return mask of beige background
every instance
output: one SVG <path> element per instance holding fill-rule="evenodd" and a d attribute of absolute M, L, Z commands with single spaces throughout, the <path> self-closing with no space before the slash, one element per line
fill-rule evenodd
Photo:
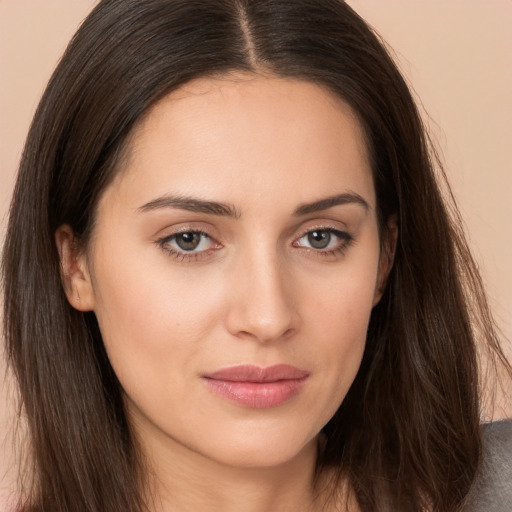
<path fill-rule="evenodd" d="M 512 127 L 512 0 L 349 0 L 350 4 L 382 34 L 394 50 L 401 67 L 421 99 L 434 139 L 443 155 L 447 170 L 466 223 L 469 237 L 488 289 L 492 306 L 507 339 L 512 339 L 512 227 L 512 154 L 510 150 Z M 0 0 L 0 241 L 4 233 L 6 212 L 24 139 L 40 95 L 58 59 L 76 28 L 95 3 L 91 0 Z M 7 386 L 0 380 L 0 493 L 9 486 L 9 477 L 2 478 L 9 465 L 9 442 L 2 442 L 11 416 L 6 405 Z M 0 361 L 0 379 L 3 374 Z"/>

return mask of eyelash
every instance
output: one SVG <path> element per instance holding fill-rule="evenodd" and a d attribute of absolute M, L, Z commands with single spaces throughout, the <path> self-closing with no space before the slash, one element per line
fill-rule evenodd
<path fill-rule="evenodd" d="M 166 253 L 180 262 L 194 262 L 208 256 L 222 246 L 217 242 L 207 233 L 201 230 L 195 229 L 190 229 L 177 232 L 157 240 L 158 246 Z M 321 257 L 331 257 L 343 254 L 354 241 L 354 237 L 347 232 L 331 227 L 318 227 L 314 228 L 310 228 L 302 233 L 292 244 L 293 247 L 302 248 L 315 255 Z M 169 246 L 172 241 L 175 241 L 177 236 L 186 234 L 199 235 L 211 240 L 217 247 L 209 248 L 205 250 L 196 252 L 192 251 L 178 250 Z M 333 235 L 339 239 L 340 243 L 334 248 L 325 250 L 297 245 L 297 242 L 315 232 L 322 232 L 327 233 L 331 236 Z"/>
<path fill-rule="evenodd" d="M 329 249 L 318 249 L 310 247 L 304 247 L 307 251 L 314 253 L 315 256 L 324 257 L 331 257 L 341 255 L 352 245 L 355 240 L 351 234 L 345 231 L 342 231 L 336 228 L 324 226 L 307 229 L 292 245 L 295 247 L 302 247 L 295 244 L 300 240 L 315 232 L 322 232 L 330 234 L 328 235 L 333 235 L 339 239 L 339 242 L 336 247 Z"/>
<path fill-rule="evenodd" d="M 195 229 L 185 229 L 172 234 L 156 241 L 161 249 L 172 257 L 179 261 L 193 262 L 207 256 L 212 252 L 218 249 L 220 247 L 206 249 L 206 250 L 197 252 L 181 250 L 181 251 L 171 247 L 168 245 L 180 235 L 188 234 L 193 235 L 199 235 L 215 242 L 213 238 L 207 233 L 201 230 Z M 217 242 L 216 245 L 221 246 Z"/>

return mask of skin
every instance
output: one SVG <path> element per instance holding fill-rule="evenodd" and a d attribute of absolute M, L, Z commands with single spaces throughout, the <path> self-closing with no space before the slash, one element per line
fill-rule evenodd
<path fill-rule="evenodd" d="M 128 153 L 120 172 L 99 201 L 95 231 L 86 250 L 74 250 L 72 229 L 62 225 L 57 234 L 68 298 L 76 309 L 95 311 L 112 365 L 124 389 L 128 414 L 150 467 L 149 487 L 154 498 L 154 510 L 292 511 L 315 510 L 323 505 L 322 495 L 314 501 L 313 473 L 319 432 L 338 409 L 360 366 L 371 309 L 379 301 L 391 263 L 397 227 L 392 224 L 382 252 L 377 222 L 375 192 L 361 126 L 349 107 L 329 92 L 311 83 L 272 77 L 233 75 L 221 78 L 197 80 L 170 94 L 150 110 L 131 135 Z M 309 372 L 301 391 L 280 406 L 264 408 L 246 407 L 213 393 L 202 378 L 203 374 L 242 363 L 266 367 L 283 362 Z M 168 202 L 169 196 L 223 203 L 230 212 L 193 211 Z M 182 251 L 174 234 L 199 230 L 205 233 L 195 251 Z M 316 230 L 331 239 L 326 249 L 313 246 L 307 233 Z M 347 204 L 303 206 L 342 194 L 349 194 Z"/>

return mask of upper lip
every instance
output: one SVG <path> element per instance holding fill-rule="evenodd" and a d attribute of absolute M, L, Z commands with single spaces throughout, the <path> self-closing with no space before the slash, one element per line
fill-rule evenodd
<path fill-rule="evenodd" d="M 266 367 L 261 367 L 253 365 L 242 365 L 224 368 L 204 375 L 205 378 L 235 382 L 250 382 L 257 383 L 274 382 L 282 380 L 295 380 L 307 377 L 309 373 L 293 366 L 284 364 L 280 364 L 272 366 Z"/>

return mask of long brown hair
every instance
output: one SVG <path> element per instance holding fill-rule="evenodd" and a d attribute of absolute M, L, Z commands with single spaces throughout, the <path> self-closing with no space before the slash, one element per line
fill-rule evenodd
<path fill-rule="evenodd" d="M 357 378 L 334 418 L 324 427 L 325 445 L 318 458 L 317 469 L 336 468 L 339 476 L 349 480 L 363 511 L 435 510 L 439 512 L 458 511 L 477 472 L 481 451 L 479 377 L 477 342 L 486 347 L 492 360 L 504 362 L 476 268 L 465 242 L 458 213 L 437 183 L 444 180 L 408 88 L 378 37 L 348 5 L 340 0 L 102 0 L 76 33 L 51 79 L 37 111 L 25 147 L 12 203 L 2 265 L 5 298 L 4 323 L 9 363 L 18 381 L 23 410 L 28 422 L 33 466 L 32 479 L 19 510 L 78 512 L 146 511 L 140 485 L 141 462 L 123 407 L 121 387 L 109 363 L 94 314 L 77 312 L 69 305 L 63 290 L 54 235 L 57 228 L 68 223 L 84 246 L 94 228 L 95 208 L 102 192 L 121 168 L 122 153 L 134 124 L 162 97 L 192 79 L 240 70 L 312 81 L 333 91 L 352 106 L 364 128 L 372 164 L 381 231 L 391 215 L 397 214 L 400 234 L 395 262 L 384 297 L 372 312 L 365 354 Z"/>

